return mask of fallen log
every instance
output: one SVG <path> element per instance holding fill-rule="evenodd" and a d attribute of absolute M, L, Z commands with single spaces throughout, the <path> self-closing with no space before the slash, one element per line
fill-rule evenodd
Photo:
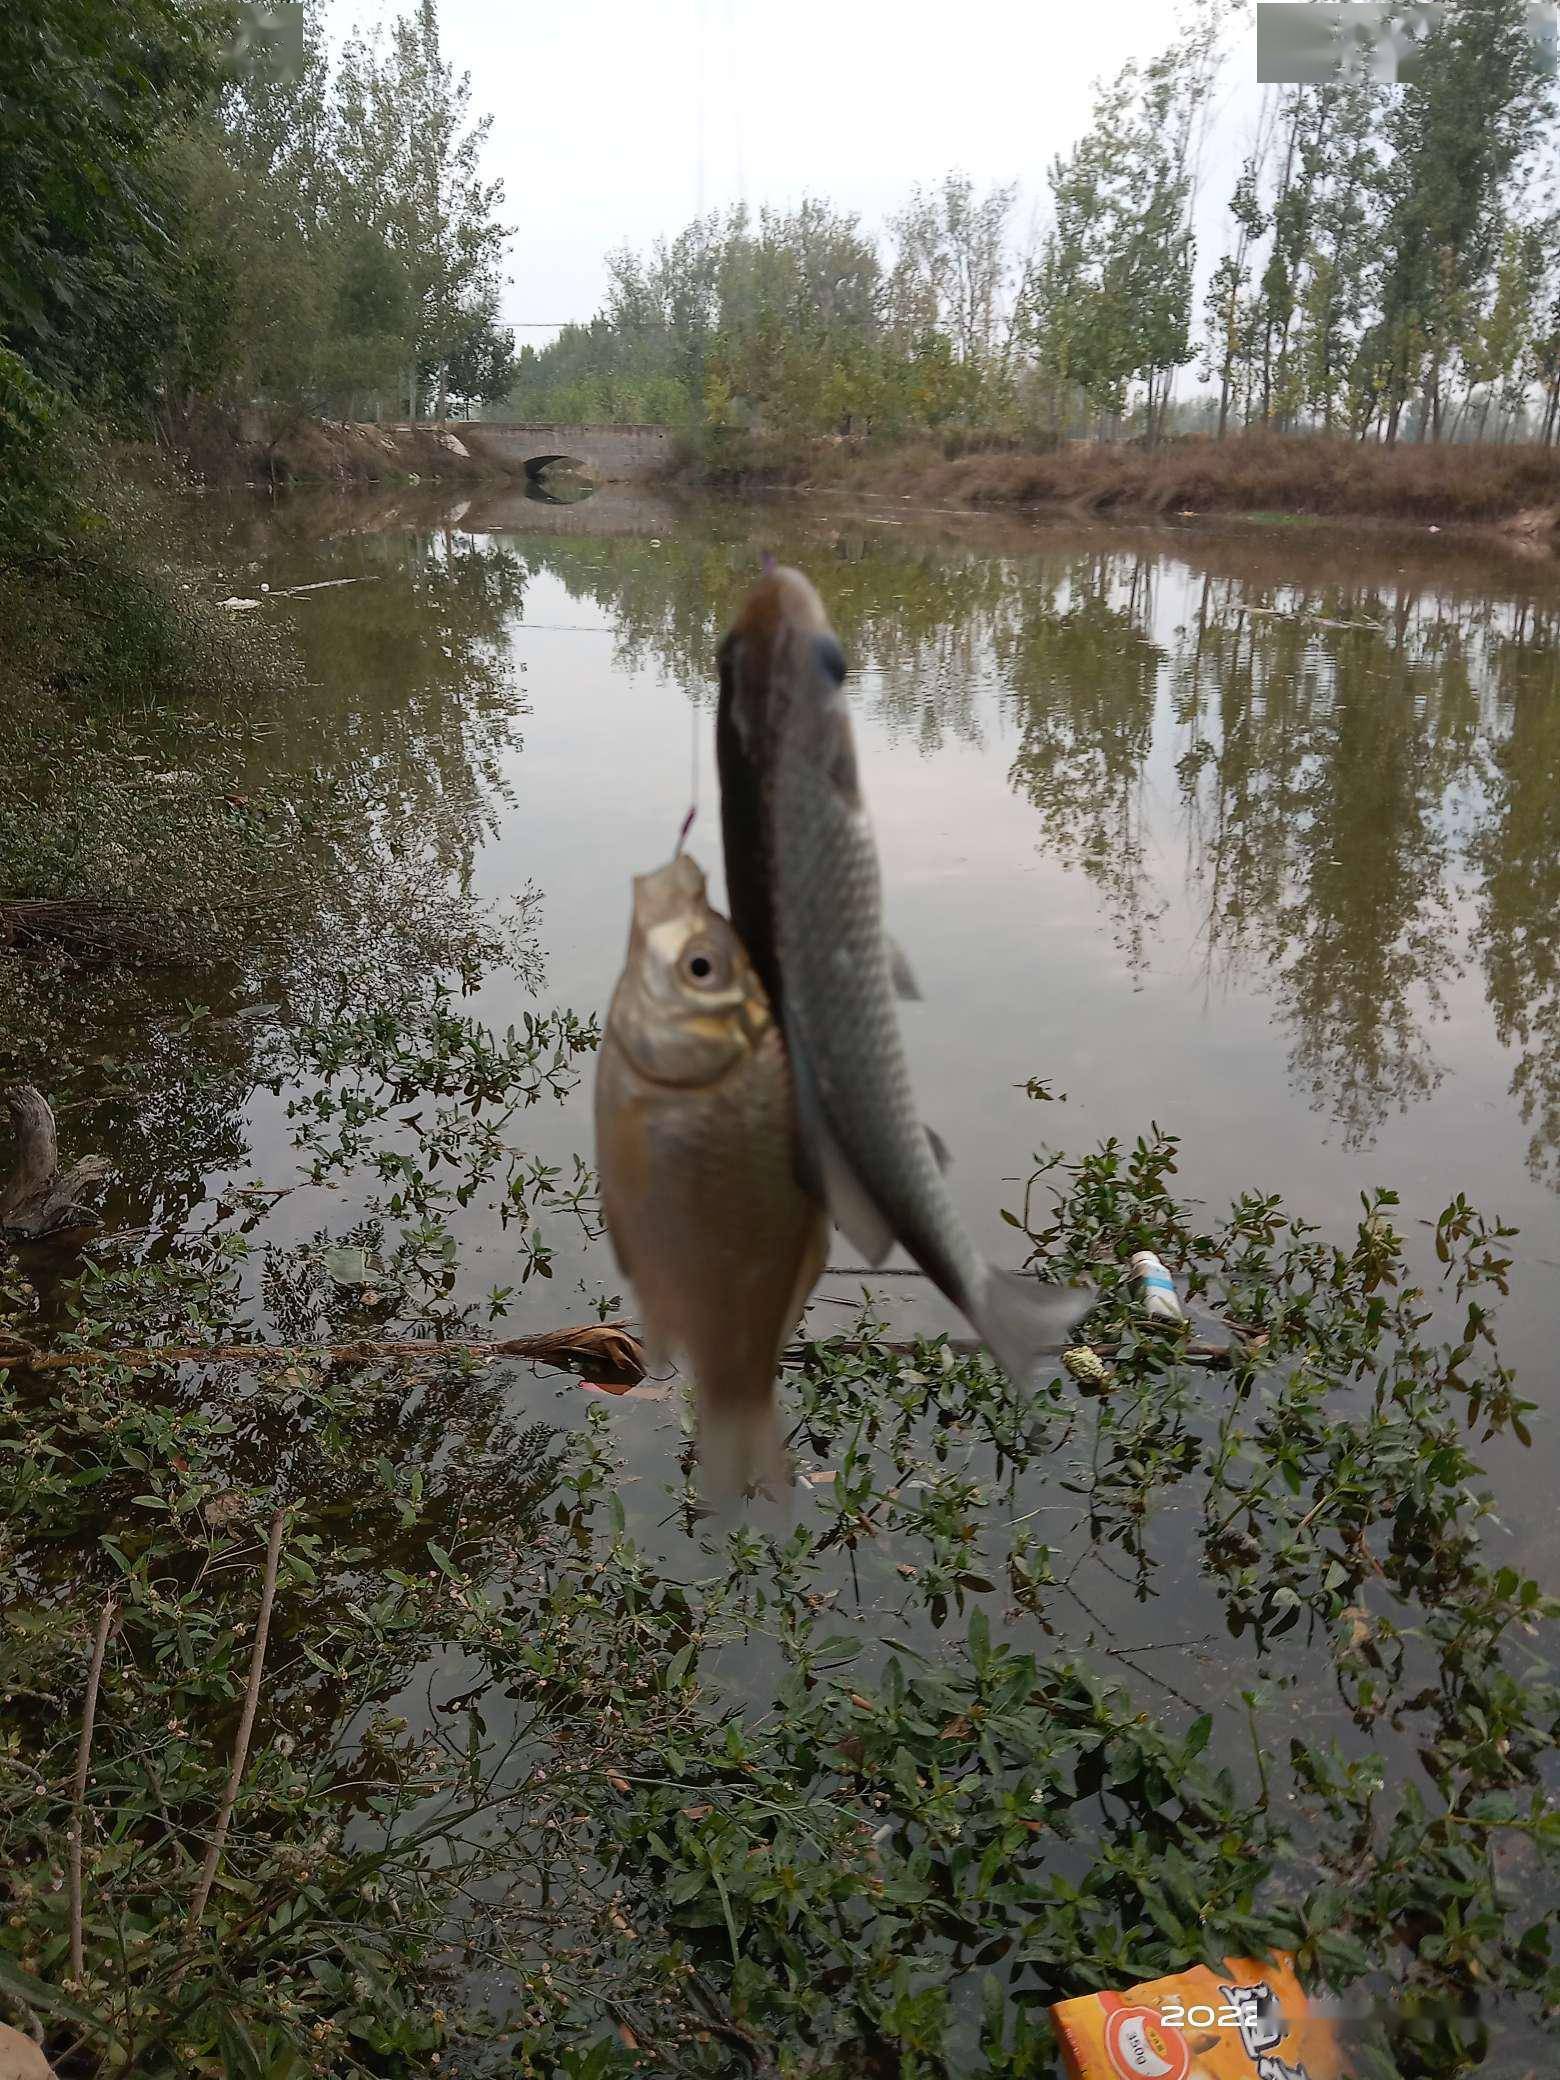
<path fill-rule="evenodd" d="M 35 1371 L 99 1365 L 152 1366 L 177 1363 L 234 1364 L 321 1362 L 363 1364 L 391 1359 L 433 1361 L 467 1357 L 482 1361 L 514 1357 L 559 1365 L 578 1364 L 632 1386 L 644 1378 L 648 1367 L 642 1345 L 622 1322 L 595 1324 L 504 1339 L 438 1342 L 426 1339 L 362 1339 L 336 1344 L 284 1345 L 256 1341 L 230 1344 L 176 1344 L 130 1348 L 96 1347 L 47 1351 L 0 1332 L 0 1365 Z"/>

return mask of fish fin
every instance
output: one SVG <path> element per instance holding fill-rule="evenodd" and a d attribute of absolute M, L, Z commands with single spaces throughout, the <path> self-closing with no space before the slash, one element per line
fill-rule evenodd
<path fill-rule="evenodd" d="M 988 1267 L 971 1318 L 981 1337 L 1015 1386 L 1023 1384 L 1037 1359 L 1066 1349 L 1075 1325 L 1095 1303 L 1094 1289 L 1044 1283 L 1030 1276 Z"/>
<path fill-rule="evenodd" d="M 888 959 L 895 994 L 903 1001 L 922 1001 L 922 993 L 903 949 L 895 939 L 885 935 L 884 944 Z"/>
<path fill-rule="evenodd" d="M 929 1124 L 923 1123 L 923 1129 L 940 1172 L 946 1173 L 951 1166 L 952 1159 L 949 1150 L 938 1133 Z"/>
<path fill-rule="evenodd" d="M 895 1238 L 892 1227 L 867 1192 L 836 1142 L 825 1126 L 818 1145 L 825 1199 L 832 1219 L 871 1267 L 882 1263 L 894 1246 Z"/>
<path fill-rule="evenodd" d="M 783 1322 L 776 1357 L 777 1371 L 780 1355 L 801 1318 L 813 1289 L 827 1262 L 830 1225 L 825 1208 L 821 1205 L 805 1239 L 798 1267 L 797 1278 Z"/>
<path fill-rule="evenodd" d="M 826 1205 L 831 1218 L 870 1265 L 875 1266 L 886 1258 L 896 1240 L 891 1227 L 860 1183 L 830 1129 L 803 1049 L 788 1043 L 799 1138 L 798 1180 L 803 1188 Z"/>
<path fill-rule="evenodd" d="M 792 1484 L 791 1468 L 780 1426 L 777 1401 L 772 1387 L 760 1398 L 712 1394 L 701 1387 L 698 1396 L 698 1449 L 702 1482 L 709 1500 L 717 1505 L 728 1504 L 756 1487 L 776 1497 L 788 1493 Z"/>

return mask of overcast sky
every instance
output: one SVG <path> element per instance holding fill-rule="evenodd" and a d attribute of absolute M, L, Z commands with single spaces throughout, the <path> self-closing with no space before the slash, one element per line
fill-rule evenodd
<path fill-rule="evenodd" d="M 1026 216 L 1043 195 L 1047 162 L 1074 142 L 1087 121 L 1091 82 L 1163 47 L 1175 30 L 1173 0 L 1104 0 L 1097 5 L 1038 0 L 707 0 L 439 0 L 446 58 L 472 75 L 475 105 L 495 116 L 487 167 L 506 182 L 508 220 L 515 228 L 502 315 L 511 325 L 590 319 L 605 292 L 604 253 L 625 241 L 638 249 L 679 229 L 701 208 L 797 202 L 806 192 L 858 213 L 873 230 L 913 187 L 957 166 L 981 185 L 1019 180 Z M 1221 136 L 1242 128 L 1254 58 L 1241 47 L 1227 68 L 1219 99 L 1229 105 Z M 336 0 L 332 29 L 394 17 L 396 0 Z M 1209 201 L 1221 209 L 1227 180 L 1211 165 Z M 520 331 L 519 341 L 544 344 L 547 331 Z"/>

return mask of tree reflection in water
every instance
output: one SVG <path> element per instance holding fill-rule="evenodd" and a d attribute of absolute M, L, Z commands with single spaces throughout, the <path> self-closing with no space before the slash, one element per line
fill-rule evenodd
<path fill-rule="evenodd" d="M 1436 1032 L 1458 978 L 1481 970 L 1537 1176 L 1560 1185 L 1560 704 L 1556 701 L 1557 613 L 1546 574 L 1466 548 L 1351 547 L 1281 530 L 1202 536 L 1002 527 L 988 545 L 970 530 L 826 516 L 798 505 L 634 508 L 609 489 L 579 508 L 545 508 L 518 496 L 436 517 L 411 494 L 211 512 L 227 570 L 265 569 L 273 584 L 352 578 L 294 613 L 304 670 L 256 715 L 230 716 L 218 687 L 200 712 L 145 720 L 134 754 L 192 774 L 191 799 L 239 795 L 249 814 L 289 818 L 287 900 L 193 981 L 127 971 L 110 994 L 62 995 L 41 1024 L 35 1002 L 0 1001 L 11 1052 L 88 1105 L 78 1126 L 125 1150 L 141 1197 L 176 1219 L 207 1175 L 236 1161 L 259 1033 L 214 1023 L 194 1037 L 169 1012 L 184 1001 L 282 1001 L 313 1016 L 351 1008 L 439 968 L 467 982 L 504 953 L 462 907 L 478 851 L 506 807 L 505 763 L 521 746 L 524 680 L 513 649 L 529 591 L 544 575 L 611 627 L 616 670 L 654 672 L 712 706 L 714 650 L 765 548 L 806 565 L 819 581 L 850 660 L 858 710 L 891 739 L 931 756 L 951 745 L 1000 746 L 1012 790 L 1034 809 L 1036 850 L 1092 888 L 1126 970 L 1140 977 L 1165 956 L 1171 909 L 1190 902 L 1194 965 L 1208 989 L 1262 990 L 1287 1038 L 1292 1084 L 1356 1148 L 1439 1086 Z M 39 766 L 24 786 L 42 814 L 62 779 Z M 540 983 L 536 947 L 519 950 L 521 990 Z"/>
<path fill-rule="evenodd" d="M 1500 1044 L 1520 1050 L 1512 1086 L 1531 1130 L 1535 1175 L 1560 1162 L 1560 875 L 1556 609 L 1534 598 L 1534 575 L 1506 559 L 1385 546 L 1353 556 L 1294 538 L 1092 540 L 1083 549 L 1038 534 L 1021 553 L 990 553 L 861 521 L 810 523 L 784 508 L 763 522 L 765 545 L 806 563 L 818 579 L 850 659 L 860 710 L 930 755 L 949 742 L 982 743 L 993 694 L 1019 734 L 1009 780 L 1038 813 L 1040 849 L 1093 886 L 1128 969 L 1148 969 L 1172 894 L 1162 862 L 1181 850 L 1208 984 L 1261 986 L 1289 1033 L 1293 1084 L 1354 1148 L 1439 1087 L 1434 1031 L 1471 959 L 1483 965 Z M 528 540 L 526 569 L 546 570 L 612 621 L 622 669 L 654 668 L 710 703 L 712 651 L 755 569 L 754 512 L 725 506 L 664 540 L 653 559 L 607 539 Z M 1155 749 L 1173 759 L 1173 800 L 1148 786 Z"/>

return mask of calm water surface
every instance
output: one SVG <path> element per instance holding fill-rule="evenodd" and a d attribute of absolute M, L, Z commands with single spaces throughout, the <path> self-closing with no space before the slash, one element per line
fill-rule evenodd
<path fill-rule="evenodd" d="M 849 654 L 865 783 L 880 842 L 891 926 L 912 955 L 926 1000 L 903 1019 L 924 1108 L 955 1153 L 953 1185 L 982 1244 L 1012 1254 L 999 1212 L 1042 1144 L 1076 1150 L 1159 1123 L 1182 1138 L 1181 1184 L 1217 1211 L 1242 1187 L 1269 1189 L 1330 1232 L 1350 1229 L 1365 1188 L 1395 1186 L 1410 1228 L 1461 1192 L 1522 1230 L 1502 1339 L 1528 1395 L 1553 1411 L 1560 1215 L 1560 588 L 1550 567 L 1444 537 L 1252 526 L 1230 531 L 1018 528 L 965 516 L 834 512 L 817 503 L 674 507 L 609 494 L 557 508 L 511 494 L 426 510 L 406 499 L 210 510 L 223 568 L 243 590 L 361 577 L 274 607 L 295 621 L 318 692 L 259 745 L 381 775 L 412 740 L 452 821 L 450 876 L 492 899 L 538 887 L 547 1002 L 604 1013 L 626 933 L 629 877 L 667 856 L 699 770 L 694 850 L 721 887 L 713 749 L 712 649 L 765 547 L 804 565 L 818 582 Z M 1549 1496 L 1560 1462 L 1552 1423 L 1531 1452 L 1498 1464 L 1529 1561 L 1556 1556 Z M 617 1286 L 608 1253 L 557 1229 L 557 1276 L 518 1308 L 540 1323 Z M 590 1149 L 587 1091 L 526 1115 L 531 1145 L 553 1162 Z M 292 1161 L 277 1102 L 262 1093 L 246 1109 L 244 1165 L 274 1180 Z M 949 1314 L 902 1279 L 885 1288 L 895 1322 L 949 1326 Z M 502 1026 L 530 1001 L 509 975 L 486 983 L 475 1008 Z M 278 1209 L 277 1234 L 310 1232 L 321 1212 L 304 1191 Z M 813 1316 L 821 1326 L 861 1282 L 832 1280 Z M 432 577 L 454 568 L 461 584 L 420 614 Z M 498 1231 L 476 1238 L 495 1277 L 507 1244 Z M 1022 1086 L 1043 1077 L 1065 1103 L 1036 1104 Z"/>
<path fill-rule="evenodd" d="M 541 1001 L 604 1014 L 626 936 L 629 876 L 666 858 L 699 773 L 693 848 L 720 890 L 712 651 L 764 548 L 803 564 L 819 584 L 851 660 L 857 730 L 893 929 L 911 955 L 925 996 L 903 1019 L 922 1106 L 954 1151 L 953 1188 L 981 1244 L 1011 1258 L 1013 1234 L 999 1219 L 1042 1145 L 1077 1150 L 1159 1124 L 1182 1138 L 1181 1186 L 1217 1211 L 1250 1185 L 1342 1235 L 1368 1187 L 1395 1186 L 1413 1234 L 1459 1190 L 1521 1229 L 1502 1341 L 1528 1395 L 1553 1412 L 1560 1194 L 1560 587 L 1550 567 L 1444 537 L 1287 528 L 1101 530 L 791 503 L 677 506 L 611 494 L 557 507 L 510 493 L 451 503 L 420 495 L 205 503 L 205 534 L 224 592 L 355 579 L 264 606 L 296 627 L 308 675 L 265 719 L 225 717 L 219 688 L 199 726 L 233 729 L 257 794 L 306 774 L 362 796 L 365 821 L 415 826 L 454 886 L 494 899 L 540 890 Z M 284 1101 L 237 1078 L 224 1107 L 161 1121 L 136 1217 L 190 1218 L 237 1179 L 297 1177 Z M 1493 1458 L 1525 1560 L 1560 1573 L 1550 1493 L 1560 1472 L 1560 1425 L 1549 1422 L 1531 1450 Z M 607 1248 L 554 1222 L 555 1276 L 516 1297 L 518 1327 L 589 1318 L 591 1302 L 619 1290 Z M 588 1080 L 567 1102 L 525 1114 L 526 1144 L 551 1163 L 589 1155 Z M 302 1188 L 280 1202 L 258 1235 L 284 1244 L 350 1218 L 350 1196 Z M 950 1311 L 902 1278 L 878 1283 L 896 1327 L 953 1326 Z M 482 1288 L 508 1280 L 511 1243 L 473 1218 L 462 1243 Z M 502 1028 L 535 1003 L 511 972 L 488 978 L 473 1008 Z M 813 1323 L 846 1322 L 862 1281 L 830 1279 Z M 1036 1103 L 1022 1087 L 1037 1076 L 1066 1102 Z"/>

